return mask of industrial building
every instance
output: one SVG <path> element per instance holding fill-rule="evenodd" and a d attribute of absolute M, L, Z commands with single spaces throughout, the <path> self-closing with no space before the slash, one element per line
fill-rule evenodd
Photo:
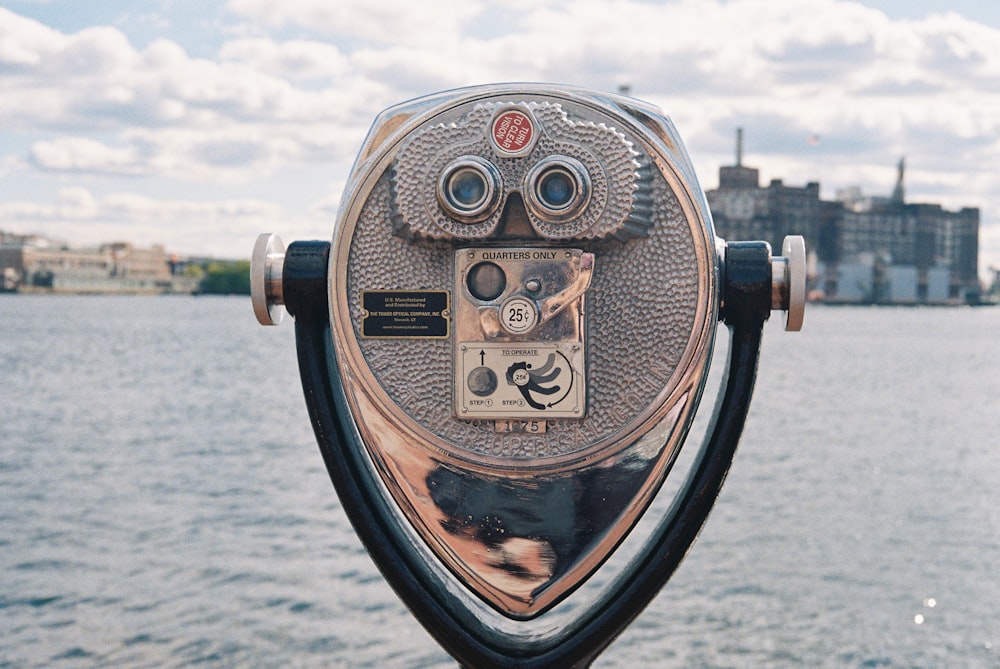
<path fill-rule="evenodd" d="M 951 212 L 938 204 L 906 203 L 904 195 L 905 162 L 899 160 L 896 186 L 888 197 L 865 197 L 857 187 L 839 193 L 836 201 L 821 200 L 819 182 L 810 182 L 803 187 L 786 186 L 779 178 L 762 187 L 759 182 L 759 169 L 742 165 L 742 129 L 737 131 L 736 165 L 720 167 L 718 188 L 706 193 L 718 235 L 728 239 L 764 239 L 778 250 L 785 235 L 796 234 L 804 235 L 810 259 L 810 298 L 833 302 L 911 304 L 939 304 L 972 302 L 979 298 L 980 286 L 977 274 L 980 209 L 967 207 Z"/>

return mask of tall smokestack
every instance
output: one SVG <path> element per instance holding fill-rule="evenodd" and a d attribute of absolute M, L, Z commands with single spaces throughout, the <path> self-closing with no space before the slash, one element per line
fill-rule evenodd
<path fill-rule="evenodd" d="M 736 167 L 742 167 L 743 147 L 743 131 L 742 127 L 738 127 L 736 131 Z"/>

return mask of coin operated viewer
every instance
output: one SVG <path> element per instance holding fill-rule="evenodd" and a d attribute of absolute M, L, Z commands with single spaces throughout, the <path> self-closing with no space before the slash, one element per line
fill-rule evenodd
<path fill-rule="evenodd" d="M 261 324 L 277 324 L 285 307 L 295 320 L 298 359 L 307 405 L 321 452 L 344 509 L 385 578 L 436 640 L 464 666 L 586 666 L 639 614 L 674 571 L 704 522 L 730 465 L 749 408 L 763 325 L 773 309 L 785 310 L 788 331 L 801 328 L 805 293 L 805 251 L 802 237 L 787 237 L 779 257 L 763 242 L 725 242 L 715 236 L 705 198 L 678 133 L 662 111 L 634 99 L 573 88 L 536 85 L 492 85 L 446 92 L 387 109 L 377 117 L 349 178 L 330 242 L 294 242 L 286 249 L 274 235 L 260 235 L 252 261 L 253 307 Z M 729 329 L 729 365 L 706 437 L 684 470 L 673 471 L 702 395 L 720 321 Z"/>

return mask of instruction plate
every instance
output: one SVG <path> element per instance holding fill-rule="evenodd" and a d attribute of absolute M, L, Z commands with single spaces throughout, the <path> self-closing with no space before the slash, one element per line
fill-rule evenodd
<path fill-rule="evenodd" d="M 490 342 L 467 342 L 459 345 L 457 384 L 457 401 L 462 417 L 470 419 L 512 419 L 581 418 L 585 415 L 585 398 L 584 359 L 582 347 L 578 343 Z"/>

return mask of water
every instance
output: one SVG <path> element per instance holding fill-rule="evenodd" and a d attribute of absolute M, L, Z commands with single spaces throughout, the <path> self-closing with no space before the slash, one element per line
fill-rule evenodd
<path fill-rule="evenodd" d="M 0 296 L 0 667 L 454 667 L 379 577 L 340 509 L 314 443 L 298 384 L 291 325 L 266 330 L 254 324 L 246 298 Z M 911 309 L 811 308 L 802 334 L 782 333 L 779 323 L 769 323 L 754 406 L 731 475 L 697 545 L 653 604 L 599 660 L 596 667 L 997 667 L 1000 658 L 1000 309 Z"/>

